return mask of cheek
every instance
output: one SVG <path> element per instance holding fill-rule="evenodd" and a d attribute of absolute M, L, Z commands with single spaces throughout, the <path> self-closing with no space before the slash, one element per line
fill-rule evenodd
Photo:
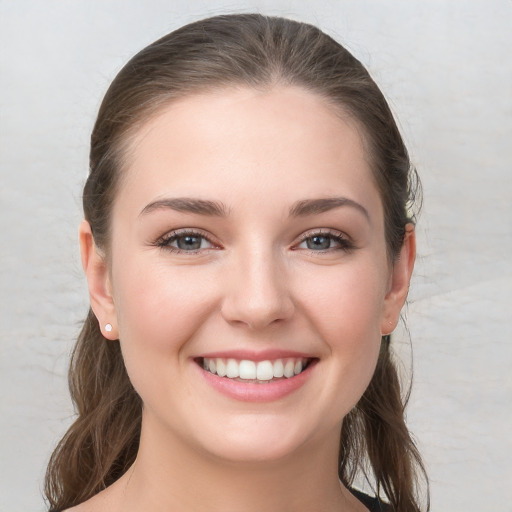
<path fill-rule="evenodd" d="M 136 271 L 130 266 L 125 264 L 120 267 L 120 271 L 116 278 L 115 296 L 120 338 L 127 367 L 133 358 L 139 367 L 145 364 L 168 364 L 177 358 L 186 358 L 188 354 L 186 343 L 203 325 L 215 304 L 215 287 L 208 283 L 208 276 L 186 268 L 180 269 L 172 268 L 164 264 L 148 265 L 147 262 Z"/>
<path fill-rule="evenodd" d="M 331 364 L 327 367 L 329 374 L 325 377 L 335 384 L 330 389 L 334 394 L 333 400 L 342 401 L 337 410 L 345 414 L 355 405 L 371 380 L 377 362 L 381 340 L 380 328 L 386 287 L 386 274 L 379 266 L 363 264 L 347 268 L 342 271 L 324 272 L 316 277 L 314 292 L 310 291 L 307 297 L 308 303 L 306 307 L 319 335 L 328 348 Z"/>
<path fill-rule="evenodd" d="M 195 279 L 191 274 L 191 269 L 176 269 L 164 264 L 148 265 L 147 260 L 144 265 L 122 264 L 115 283 L 116 310 L 118 318 L 120 343 L 124 361 L 128 375 L 133 386 L 141 398 L 147 410 L 162 412 L 162 403 L 168 404 L 169 409 L 178 410 L 181 404 L 189 403 L 193 391 L 187 378 L 188 358 L 192 355 L 193 345 L 190 341 L 203 328 L 215 302 L 215 288 L 208 281 L 208 276 L 200 275 L 195 268 Z"/>
<path fill-rule="evenodd" d="M 363 260 L 359 264 L 348 265 L 341 271 L 335 268 L 329 270 L 321 269 L 309 282 L 315 283 L 315 287 L 309 287 L 309 291 L 305 289 L 303 295 L 308 301 L 307 310 L 314 312 L 315 322 L 322 330 L 323 338 L 329 340 L 333 349 L 340 343 L 357 346 L 364 342 L 367 337 L 380 339 L 380 324 L 383 311 L 387 278 L 386 272 L 372 261 L 367 262 Z"/>

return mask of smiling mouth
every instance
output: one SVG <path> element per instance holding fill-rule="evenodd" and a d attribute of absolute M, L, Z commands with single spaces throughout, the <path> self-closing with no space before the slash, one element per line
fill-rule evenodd
<path fill-rule="evenodd" d="M 217 376 L 242 382 L 251 383 L 259 383 L 263 384 L 273 382 L 279 380 L 292 378 L 300 374 L 308 368 L 317 359 L 311 358 L 283 358 L 271 360 L 255 361 L 245 359 L 241 360 L 229 358 L 205 358 L 199 358 L 195 361 L 206 371 Z"/>

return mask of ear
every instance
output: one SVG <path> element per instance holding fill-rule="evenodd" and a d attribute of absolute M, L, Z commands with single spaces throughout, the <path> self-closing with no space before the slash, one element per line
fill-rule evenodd
<path fill-rule="evenodd" d="M 381 331 L 382 335 L 390 334 L 397 326 L 401 310 L 407 297 L 416 254 L 416 240 L 414 226 L 413 224 L 407 224 L 403 243 L 400 252 L 393 265 L 388 287 L 388 291 L 385 298 L 381 327 Z"/>
<path fill-rule="evenodd" d="M 112 294 L 112 289 L 106 260 L 97 247 L 94 241 L 90 224 L 84 220 L 81 224 L 79 230 L 79 236 L 82 266 L 87 279 L 90 299 L 91 307 L 99 323 L 100 330 L 105 338 L 113 340 L 118 338 L 118 331 L 115 307 Z M 111 328 L 108 332 L 106 328 L 107 324 L 110 324 Z"/>

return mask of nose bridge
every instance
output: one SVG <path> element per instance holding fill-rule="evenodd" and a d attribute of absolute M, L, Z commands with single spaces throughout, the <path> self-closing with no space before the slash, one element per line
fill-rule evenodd
<path fill-rule="evenodd" d="M 285 270 L 281 256 L 270 246 L 263 246 L 259 244 L 255 244 L 240 251 L 234 256 L 228 276 L 227 291 L 223 307 L 223 313 L 226 321 L 242 323 L 254 329 L 265 327 L 277 321 L 289 319 L 293 312 L 294 308 Z"/>

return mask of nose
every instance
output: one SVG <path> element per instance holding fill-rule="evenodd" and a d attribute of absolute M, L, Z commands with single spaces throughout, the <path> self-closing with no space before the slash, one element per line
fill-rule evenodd
<path fill-rule="evenodd" d="M 272 325 L 288 320 L 293 316 L 295 309 L 285 271 L 271 252 L 255 251 L 254 252 L 241 254 L 226 274 L 226 291 L 222 305 L 221 314 L 228 323 L 240 326 L 244 325 L 251 330 L 260 330 Z"/>

